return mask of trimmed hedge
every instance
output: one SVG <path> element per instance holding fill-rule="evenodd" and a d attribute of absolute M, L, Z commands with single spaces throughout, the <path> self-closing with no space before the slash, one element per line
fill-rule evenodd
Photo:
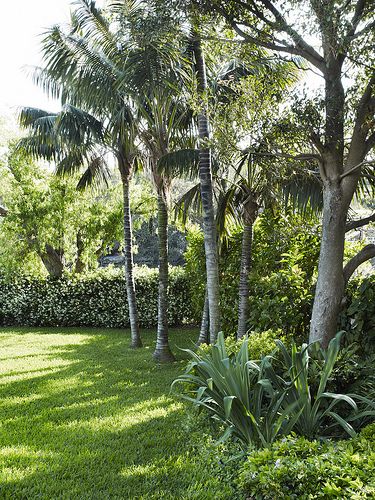
<path fill-rule="evenodd" d="M 125 283 L 121 270 L 101 270 L 90 275 L 69 277 L 58 279 L 32 280 L 22 279 L 9 283 L 0 280 L 0 324 L 7 326 L 79 326 L 117 328 L 129 327 L 128 308 Z M 198 322 L 199 318 L 192 317 L 191 298 L 186 276 L 182 268 L 171 268 L 169 279 L 169 313 L 168 322 L 171 327 Z M 135 274 L 140 327 L 149 328 L 157 326 L 158 281 L 158 270 L 138 267 Z"/>
<path fill-rule="evenodd" d="M 358 437 L 346 441 L 332 442 L 310 441 L 304 438 L 292 436 L 283 439 L 264 449 L 252 452 L 241 469 L 239 480 L 240 485 L 246 493 L 246 498 L 259 499 L 296 499 L 335 498 L 356 499 L 375 498 L 375 423 L 362 430 Z"/>

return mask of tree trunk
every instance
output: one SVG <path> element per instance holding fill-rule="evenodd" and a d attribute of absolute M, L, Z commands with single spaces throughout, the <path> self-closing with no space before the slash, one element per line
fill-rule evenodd
<path fill-rule="evenodd" d="M 135 286 L 133 272 L 132 230 L 129 190 L 129 181 L 130 175 L 122 174 L 123 198 L 124 222 L 124 245 L 125 267 L 125 274 L 127 297 L 129 313 L 129 317 L 131 332 L 131 348 L 137 348 L 142 347 L 142 343 L 139 328 Z"/>
<path fill-rule="evenodd" d="M 168 335 L 168 298 L 167 294 L 168 288 L 168 236 L 167 232 L 168 228 L 168 212 L 166 199 L 162 188 L 158 187 L 158 232 L 159 254 L 159 279 L 158 312 L 158 318 L 157 335 L 156 348 L 153 356 L 156 361 L 163 362 L 173 362 L 175 358 L 170 349 Z"/>
<path fill-rule="evenodd" d="M 84 250 L 84 242 L 82 238 L 82 234 L 80 230 L 78 230 L 76 237 L 77 255 L 75 265 L 75 273 L 77 274 L 81 274 L 85 269 L 85 265 L 82 259 L 82 257 Z"/>
<path fill-rule="evenodd" d="M 201 324 L 199 337 L 197 343 L 197 347 L 201 344 L 207 344 L 209 341 L 209 305 L 207 288 L 206 286 L 205 298 Z"/>
<path fill-rule="evenodd" d="M 323 195 L 323 209 L 322 236 L 318 270 L 318 275 L 310 328 L 310 342 L 319 341 L 323 347 L 327 347 L 331 339 L 335 336 L 337 329 L 337 321 L 344 292 L 343 260 L 344 254 L 345 231 L 347 208 L 343 198 L 342 187 L 340 181 L 325 181 Z"/>
<path fill-rule="evenodd" d="M 242 249 L 240 269 L 239 297 L 238 322 L 237 339 L 242 338 L 247 332 L 247 325 L 249 313 L 249 274 L 251 266 L 252 254 L 253 224 L 246 224 L 244 227 L 242 239 Z"/>
<path fill-rule="evenodd" d="M 195 64 L 198 86 L 198 92 L 202 98 L 201 108 L 198 117 L 199 143 L 199 171 L 201 195 L 203 212 L 203 228 L 206 259 L 207 279 L 207 286 L 209 307 L 210 339 L 211 344 L 215 342 L 220 328 L 219 285 L 218 253 L 213 199 L 211 150 L 208 143 L 210 138 L 206 104 L 204 102 L 207 86 L 205 62 L 198 33 L 194 33 L 194 40 L 193 44 L 194 48 Z"/>
<path fill-rule="evenodd" d="M 51 277 L 60 278 L 62 277 L 64 266 L 61 252 L 59 252 L 50 245 L 46 243 L 44 252 L 38 252 L 41 259 L 46 269 Z"/>

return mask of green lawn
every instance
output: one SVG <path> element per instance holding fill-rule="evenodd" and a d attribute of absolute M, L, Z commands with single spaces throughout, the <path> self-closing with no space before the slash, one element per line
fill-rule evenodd
<path fill-rule="evenodd" d="M 163 498 L 231 498 L 230 494 L 217 478 L 210 474 L 192 449 L 182 403 L 169 395 L 170 384 L 184 366 L 183 355 L 176 347 L 191 347 L 197 333 L 190 331 L 171 331 L 171 346 L 180 361 L 170 366 L 160 366 L 151 361 L 155 332 L 144 332 L 145 348 L 136 351 L 129 349 L 129 332 L 80 329 L 19 329 L 1 328 L 0 333 L 0 498 L 46 499 Z"/>

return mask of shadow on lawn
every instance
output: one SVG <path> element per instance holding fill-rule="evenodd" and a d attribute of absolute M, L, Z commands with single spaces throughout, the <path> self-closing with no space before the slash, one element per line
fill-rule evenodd
<path fill-rule="evenodd" d="M 84 337 L 83 343 L 69 344 L 69 330 L 66 344 L 49 347 L 43 354 L 43 359 L 61 360 L 62 367 L 52 367 L 51 372 L 34 375 L 27 379 L 12 381 L 0 387 L 1 415 L 0 445 L 3 450 L 0 456 L 6 474 L 7 467 L 13 471 L 11 476 L 0 476 L 0 498 L 188 498 L 185 494 L 191 485 L 192 467 L 188 452 L 188 433 L 181 428 L 182 411 L 180 402 L 169 396 L 170 383 L 182 369 L 180 362 L 170 366 L 158 366 L 151 361 L 153 334 L 145 334 L 146 347 L 140 350 L 128 349 L 129 338 L 122 331 L 88 335 L 89 331 L 80 331 Z M 195 338 L 195 332 L 172 333 L 172 342 L 189 348 Z M 179 359 L 184 353 L 177 352 Z"/>

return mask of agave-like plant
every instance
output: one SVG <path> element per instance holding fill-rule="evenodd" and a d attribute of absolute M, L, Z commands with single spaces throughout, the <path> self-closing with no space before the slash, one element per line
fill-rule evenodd
<path fill-rule="evenodd" d="M 332 340 L 325 351 L 318 344 L 310 345 L 304 344 L 299 350 L 294 343 L 290 352 L 280 340 L 276 342 L 283 359 L 281 367 L 276 366 L 275 352 L 257 361 L 249 360 L 248 347 L 248 338 L 243 342 L 238 352 L 232 355 L 228 355 L 223 334 L 220 333 L 217 341 L 208 352 L 186 350 L 192 359 L 185 373 L 173 382 L 172 386 L 181 383 L 185 385 L 183 398 L 208 411 L 214 419 L 220 421 L 226 428 L 223 438 L 233 435 L 246 445 L 258 447 L 266 447 L 282 435 L 286 435 L 293 431 L 308 438 L 314 438 L 329 435 L 341 427 L 352 437 L 356 434 L 351 422 L 369 416 L 375 416 L 375 403 L 361 396 L 338 394 L 325 391 L 339 352 L 341 332 Z M 346 403 L 353 412 L 346 417 L 340 415 L 343 406 L 338 403 Z M 364 411 L 358 411 L 357 402 L 368 405 Z M 314 375 L 318 378 L 317 389 L 314 389 Z M 323 360 L 317 364 L 316 359 Z"/>
<path fill-rule="evenodd" d="M 226 349 L 223 333 L 219 333 L 216 343 L 208 353 L 201 351 L 197 353 L 190 350 L 186 350 L 192 358 L 186 372 L 173 382 L 172 387 L 179 383 L 185 384 L 187 390 L 182 397 L 200 407 L 207 409 L 213 418 L 224 424 L 226 428 L 223 438 L 233 435 L 246 445 L 261 447 L 269 445 L 279 436 L 290 432 L 299 416 L 298 410 L 290 419 L 291 408 L 283 404 L 287 391 L 276 391 L 270 381 L 269 372 L 272 368 L 272 356 L 265 356 L 259 363 L 249 360 L 247 338 L 243 343 L 239 351 L 234 356 L 229 356 Z"/>
<path fill-rule="evenodd" d="M 284 344 L 280 340 L 276 341 L 283 357 L 283 368 L 287 372 L 289 380 L 285 380 L 273 371 L 271 382 L 277 391 L 284 391 L 288 387 L 283 403 L 284 407 L 288 404 L 291 411 L 290 417 L 299 412 L 299 416 L 295 421 L 294 431 L 308 438 L 313 438 L 334 433 L 340 427 L 348 434 L 353 437 L 356 433 L 351 423 L 366 416 L 375 415 L 375 403 L 357 394 L 340 394 L 329 392 L 326 389 L 339 353 L 341 338 L 344 332 L 340 332 L 330 342 L 327 349 L 323 349 L 319 343 L 303 344 L 300 350 L 293 342 L 290 355 Z M 318 370 L 319 383 L 317 389 L 313 391 L 312 374 L 312 367 L 313 363 Z M 349 406 L 350 416 L 344 417 L 340 415 L 342 407 L 341 402 Z M 365 411 L 358 411 L 357 401 L 368 406 Z M 323 360 L 321 364 L 317 363 L 317 359 Z"/>

